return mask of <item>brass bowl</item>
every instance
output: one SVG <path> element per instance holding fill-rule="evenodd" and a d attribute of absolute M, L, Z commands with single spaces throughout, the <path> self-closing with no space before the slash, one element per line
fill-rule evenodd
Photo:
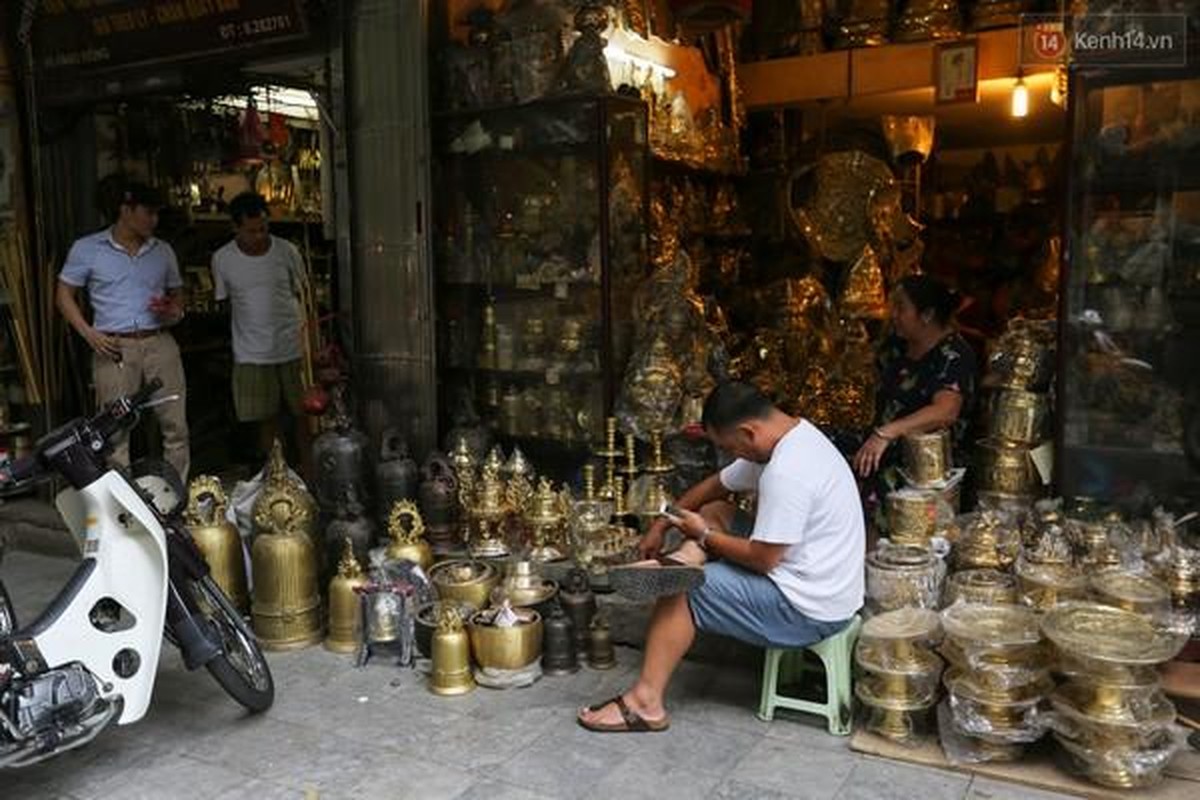
<path fill-rule="evenodd" d="M 969 569 L 952 574 L 947 581 L 944 597 L 944 601 L 947 606 L 960 602 L 982 604 L 1015 604 L 1017 600 L 1017 583 L 1014 576 L 994 569 Z"/>
<path fill-rule="evenodd" d="M 484 669 L 521 670 L 541 658 L 543 625 L 540 615 L 532 609 L 519 609 L 518 613 L 524 621 L 512 627 L 500 627 L 488 624 L 487 612 L 478 612 L 472 616 L 468 630 L 474 660 Z"/>
<path fill-rule="evenodd" d="M 1138 614 L 1152 616 L 1167 613 L 1171 606 L 1171 597 L 1167 586 L 1152 576 L 1127 572 L 1120 570 L 1106 570 L 1091 576 L 1089 581 L 1092 592 L 1098 602 Z"/>
<path fill-rule="evenodd" d="M 513 607 L 535 607 L 552 599 L 558 593 L 558 583 L 550 579 L 542 579 L 534 585 L 529 585 L 506 581 L 501 588 L 503 595 Z"/>
<path fill-rule="evenodd" d="M 483 608 L 489 604 L 492 590 L 497 586 L 500 580 L 499 573 L 495 566 L 485 561 L 473 560 L 452 560 L 436 564 L 430 571 L 430 578 L 437 592 L 439 599 L 460 601 L 475 609 Z"/>

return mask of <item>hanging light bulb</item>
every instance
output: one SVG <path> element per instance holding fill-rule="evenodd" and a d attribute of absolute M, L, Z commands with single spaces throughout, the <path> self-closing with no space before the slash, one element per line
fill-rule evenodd
<path fill-rule="evenodd" d="M 1011 100 L 1011 116 L 1018 118 L 1022 118 L 1028 116 L 1029 106 L 1029 98 L 1028 89 L 1024 82 L 1022 73 L 1018 70 L 1017 81 L 1012 91 Z"/>

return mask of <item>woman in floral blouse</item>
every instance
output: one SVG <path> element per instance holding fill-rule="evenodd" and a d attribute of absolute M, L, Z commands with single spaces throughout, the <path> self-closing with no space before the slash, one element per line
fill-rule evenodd
<path fill-rule="evenodd" d="M 962 449 L 975 394 L 976 360 L 973 350 L 954 327 L 953 318 L 960 297 L 935 278 L 920 273 L 902 279 L 893 294 L 891 305 L 892 334 L 884 344 L 880 354 L 880 380 L 874 429 L 853 458 L 853 465 L 860 478 L 871 478 L 875 503 L 881 502 L 885 494 L 900 485 L 898 468 L 901 463 L 899 441 L 903 436 L 949 428 L 952 434 L 956 464 L 966 463 Z"/>

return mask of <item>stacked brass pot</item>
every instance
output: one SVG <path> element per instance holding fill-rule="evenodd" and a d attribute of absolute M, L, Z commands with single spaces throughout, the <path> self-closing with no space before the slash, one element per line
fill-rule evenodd
<path fill-rule="evenodd" d="M 907 485 L 888 494 L 885 499 L 885 509 L 889 539 L 898 544 L 925 546 L 950 525 L 959 505 L 959 494 L 963 471 L 953 469 L 950 432 L 945 429 L 928 433 L 905 436 L 903 442 L 904 466 L 901 471 Z"/>
<path fill-rule="evenodd" d="M 929 546 L 898 545 L 882 539 L 875 550 L 866 557 L 866 611 L 871 614 L 879 614 L 904 608 L 935 609 L 939 608 L 946 569 L 943 559 Z"/>
<path fill-rule="evenodd" d="M 1048 652 L 1042 641 L 1037 615 L 1033 611 L 1014 605 L 990 605 L 971 603 L 957 603 L 942 611 L 942 623 L 945 636 L 941 650 L 950 667 L 942 677 L 948 696 L 950 732 L 969 744 L 976 760 L 1011 760 L 1020 756 L 1025 744 L 1040 738 L 1044 731 L 1042 708 L 1044 698 L 1054 688 L 1049 673 Z"/>
<path fill-rule="evenodd" d="M 1042 483 L 1030 455 L 1031 451 L 1048 438 L 1050 433 L 1050 401 L 1048 392 L 1052 368 L 1049 332 L 1033 323 L 1015 323 L 997 342 L 984 383 L 991 388 L 985 400 L 988 420 L 988 435 L 977 443 L 977 483 L 981 503 L 999 505 L 1008 502 L 1029 502 L 1039 494 Z"/>
<path fill-rule="evenodd" d="M 854 692 L 862 707 L 864 722 L 869 730 L 893 740 L 907 742 L 919 736 L 927 726 L 930 711 L 938 700 L 942 661 L 933 650 L 939 637 L 940 623 L 936 612 L 928 609 L 903 608 L 872 617 L 864 623 L 855 650 L 855 663 L 858 676 Z"/>
<path fill-rule="evenodd" d="M 1054 713 L 1051 722 L 1055 739 L 1086 778 L 1102 785 L 1123 788 L 1151 786 L 1161 780 L 1164 768 L 1179 749 L 1172 731 L 1176 710 L 1163 693 L 1155 667 L 1175 656 L 1187 641 L 1186 633 L 1169 628 L 1144 615 L 1113 606 L 1090 603 L 1066 603 L 1058 606 L 1044 615 L 1041 628 L 1058 653 L 1058 670 L 1068 678 L 1050 698 Z"/>

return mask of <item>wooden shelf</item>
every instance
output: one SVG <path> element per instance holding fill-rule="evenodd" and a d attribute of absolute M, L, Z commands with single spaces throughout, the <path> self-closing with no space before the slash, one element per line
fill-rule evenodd
<path fill-rule="evenodd" d="M 738 73 L 746 106 L 748 110 L 795 105 L 814 101 L 850 98 L 883 93 L 933 88 L 936 42 L 922 42 L 833 51 L 809 56 L 792 57 L 739 64 Z M 979 32 L 971 37 L 978 42 L 978 81 L 1014 77 L 1020 66 L 1020 32 L 1017 27 Z M 1053 71 L 1049 65 L 1025 65 L 1025 74 Z"/>

